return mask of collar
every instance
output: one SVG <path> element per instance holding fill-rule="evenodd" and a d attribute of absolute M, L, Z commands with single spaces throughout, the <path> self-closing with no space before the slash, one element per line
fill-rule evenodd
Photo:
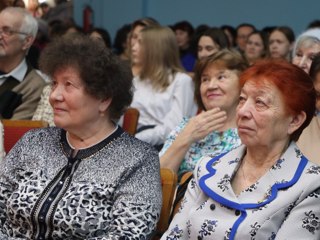
<path fill-rule="evenodd" d="M 308 161 L 301 153 L 296 144 L 292 142 L 286 151 L 274 165 L 253 185 L 236 196 L 231 185 L 231 180 L 238 169 L 242 158 L 247 148 L 243 145 L 231 151 L 225 155 L 216 157 L 207 162 L 207 161 L 201 166 L 206 168 L 207 172 L 199 179 L 200 188 L 212 199 L 228 207 L 240 210 L 242 210 L 261 207 L 275 199 L 279 190 L 291 187 L 298 181 Z"/>
<path fill-rule="evenodd" d="M 0 79 L 2 78 L 6 78 L 10 76 L 14 78 L 20 82 L 22 82 L 27 72 L 28 68 L 27 64 L 25 59 L 23 59 L 19 65 L 10 72 L 6 74 L 2 75 L 2 77 Z"/>

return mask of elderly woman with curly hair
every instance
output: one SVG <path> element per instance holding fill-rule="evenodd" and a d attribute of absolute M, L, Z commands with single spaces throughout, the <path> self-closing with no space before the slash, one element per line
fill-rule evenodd
<path fill-rule="evenodd" d="M 149 145 L 125 133 L 115 123 L 132 100 L 132 75 L 129 67 L 121 64 L 120 60 L 99 42 L 81 35 L 73 35 L 53 42 L 44 51 L 41 57 L 40 66 L 43 72 L 49 75 L 52 80 L 52 89 L 49 100 L 54 112 L 54 122 L 57 127 L 44 128 L 28 132 L 15 146 L 1 163 L 0 168 L 0 239 L 134 239 L 145 239 L 152 233 L 159 217 L 161 205 L 161 189 L 159 171 L 159 160 L 156 151 Z"/>

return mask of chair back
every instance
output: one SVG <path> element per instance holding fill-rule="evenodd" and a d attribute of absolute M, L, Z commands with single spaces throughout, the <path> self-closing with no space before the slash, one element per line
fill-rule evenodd
<path fill-rule="evenodd" d="M 132 135 L 135 135 L 137 128 L 139 117 L 140 114 L 138 109 L 129 107 L 125 112 L 123 118 L 123 123 L 122 127 L 124 130 L 125 131 Z"/>
<path fill-rule="evenodd" d="M 28 120 L 2 120 L 3 127 L 4 131 L 4 149 L 7 154 L 11 149 L 22 136 L 28 131 L 32 129 L 37 128 L 47 127 L 48 123 L 44 121 Z"/>
<path fill-rule="evenodd" d="M 162 207 L 159 221 L 158 222 L 156 232 L 156 236 L 152 239 L 160 239 L 161 235 L 166 231 L 169 225 L 169 218 L 171 213 L 173 200 L 174 198 L 175 193 L 177 184 L 177 175 L 173 170 L 165 168 L 161 168 L 160 172 L 161 176 L 162 192 Z"/>

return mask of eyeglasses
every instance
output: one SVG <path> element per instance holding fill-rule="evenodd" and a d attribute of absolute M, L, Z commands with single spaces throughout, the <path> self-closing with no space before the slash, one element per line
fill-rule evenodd
<path fill-rule="evenodd" d="M 13 34 L 17 34 L 30 35 L 27 33 L 18 31 L 14 30 L 13 30 L 9 27 L 3 27 L 1 28 L 0 29 L 0 35 L 1 35 L 5 37 L 9 37 L 13 35 Z"/>

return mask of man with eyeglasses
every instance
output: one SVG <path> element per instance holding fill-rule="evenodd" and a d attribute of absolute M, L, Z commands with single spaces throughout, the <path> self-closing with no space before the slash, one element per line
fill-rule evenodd
<path fill-rule="evenodd" d="M 44 80 L 31 65 L 27 63 L 26 58 L 28 51 L 36 37 L 38 27 L 36 19 L 25 9 L 17 7 L 8 7 L 0 12 L 0 119 L 31 119 L 39 101 L 43 87 L 47 84 Z"/>

